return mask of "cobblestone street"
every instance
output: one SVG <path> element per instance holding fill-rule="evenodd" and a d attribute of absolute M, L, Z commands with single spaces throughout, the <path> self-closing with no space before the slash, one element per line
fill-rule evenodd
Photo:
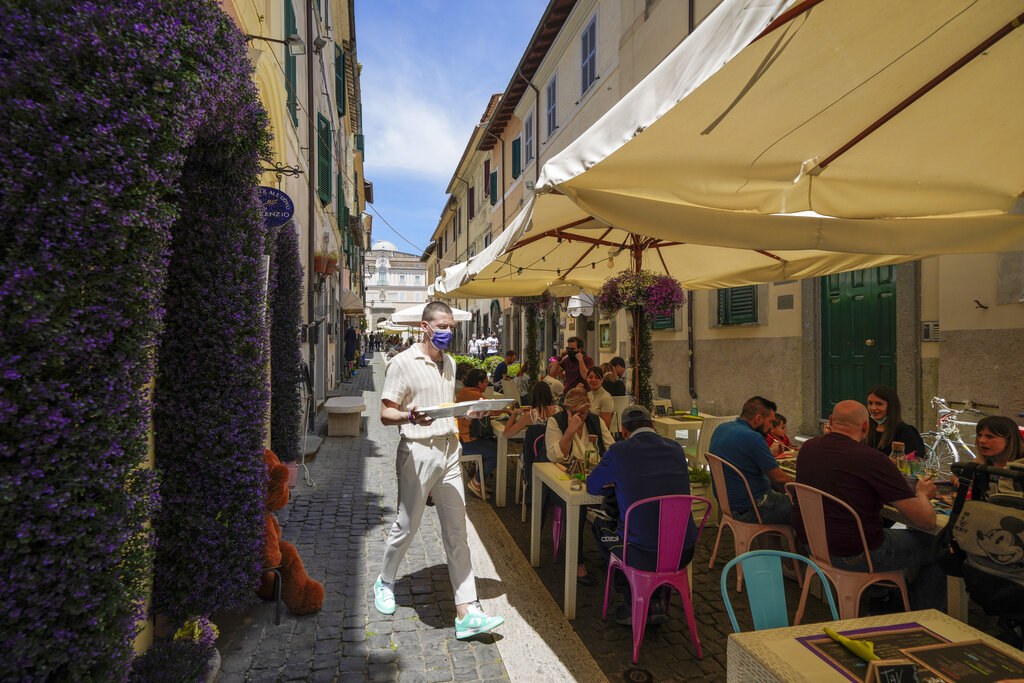
<path fill-rule="evenodd" d="M 331 395 L 365 395 L 367 408 L 361 437 L 326 437 L 309 468 L 316 486 L 307 487 L 300 467 L 298 484 L 291 490 L 291 502 L 278 513 L 284 539 L 295 544 L 310 576 L 324 584 L 326 600 L 320 613 L 299 617 L 282 608 L 281 625 L 274 625 L 274 604 L 268 600 L 241 614 L 214 615 L 222 633 L 217 645 L 223 654 L 220 683 L 290 680 L 335 681 L 397 680 L 410 683 L 419 682 L 508 680 L 493 636 L 482 636 L 467 642 L 454 639 L 455 607 L 436 512 L 428 507 L 417 536 L 403 561 L 396 586 L 397 612 L 392 616 L 379 615 L 373 607 L 372 586 L 378 574 L 386 533 L 395 513 L 394 455 L 398 436 L 397 429 L 383 427 L 379 421 L 379 390 L 384 368 L 378 359 Z M 326 433 L 326 425 L 318 423 L 318 433 Z"/>

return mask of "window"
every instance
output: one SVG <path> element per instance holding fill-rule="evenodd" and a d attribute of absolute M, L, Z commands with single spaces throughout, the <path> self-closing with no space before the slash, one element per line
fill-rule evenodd
<path fill-rule="evenodd" d="M 718 290 L 718 321 L 720 325 L 727 325 L 757 322 L 757 285 L 745 286 Z"/>
<path fill-rule="evenodd" d="M 521 152 L 522 142 L 521 137 L 518 137 L 512 141 L 512 175 L 514 179 L 519 177 L 521 173 Z"/>
<path fill-rule="evenodd" d="M 472 186 L 468 188 L 467 213 L 467 218 L 470 222 L 474 218 L 475 214 L 475 188 Z"/>
<path fill-rule="evenodd" d="M 525 148 L 525 164 L 529 164 L 533 158 L 534 140 L 534 117 L 532 111 L 524 121 L 523 144 Z"/>
<path fill-rule="evenodd" d="M 597 19 L 596 14 L 588 24 L 581 34 L 580 38 L 581 54 L 581 95 L 584 94 L 597 79 L 596 68 L 596 47 L 597 28 L 596 23 Z"/>
<path fill-rule="evenodd" d="M 297 59 L 286 47 L 284 51 L 285 58 L 286 106 L 294 125 L 298 127 L 296 83 L 297 79 Z M 286 37 L 297 33 L 296 18 L 291 0 L 285 0 L 284 7 L 285 12 L 284 23 L 284 33 Z"/>
<path fill-rule="evenodd" d="M 332 194 L 331 181 L 331 131 L 330 122 L 323 115 L 317 114 L 317 158 L 318 162 L 317 173 L 317 179 L 318 195 L 323 205 L 330 203 Z"/>
<path fill-rule="evenodd" d="M 462 228 L 462 208 L 458 207 L 456 214 L 455 221 L 452 226 L 452 240 L 454 244 L 456 238 L 456 234 L 461 234 Z"/>
<path fill-rule="evenodd" d="M 415 275 L 414 280 L 414 284 L 417 285 L 421 285 L 421 275 Z"/>
<path fill-rule="evenodd" d="M 483 186 L 482 184 L 484 197 L 490 196 L 489 186 L 490 168 L 490 160 L 488 159 L 484 161 L 483 174 Z"/>
<path fill-rule="evenodd" d="M 493 171 L 490 175 L 489 181 L 490 189 L 490 203 L 492 206 L 496 204 L 498 191 L 498 180 L 497 171 Z"/>
<path fill-rule="evenodd" d="M 546 89 L 547 106 L 546 109 L 546 134 L 549 138 L 553 134 L 557 127 L 557 76 L 553 76 L 549 82 Z"/>
<path fill-rule="evenodd" d="M 339 116 L 344 116 L 346 112 L 346 104 L 347 96 L 345 76 L 345 65 L 346 55 L 336 43 L 335 48 L 335 89 L 336 105 Z"/>
<path fill-rule="evenodd" d="M 406 275 L 403 274 L 399 276 L 399 284 L 401 285 L 405 285 L 406 283 Z"/>
<path fill-rule="evenodd" d="M 377 284 L 380 286 L 385 286 L 387 283 L 387 271 L 383 269 L 377 271 Z"/>
<path fill-rule="evenodd" d="M 491 236 L 489 233 L 484 235 L 484 243 L 485 249 L 491 242 Z"/>

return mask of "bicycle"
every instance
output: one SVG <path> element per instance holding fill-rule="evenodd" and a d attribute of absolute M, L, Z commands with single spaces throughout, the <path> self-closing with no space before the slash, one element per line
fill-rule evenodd
<path fill-rule="evenodd" d="M 921 433 L 927 452 L 925 467 L 926 473 L 934 477 L 940 473 L 949 475 L 951 464 L 958 462 L 970 462 L 976 457 L 974 452 L 962 438 L 960 426 L 976 426 L 976 422 L 958 419 L 962 414 L 967 413 L 983 417 L 987 414 L 977 409 L 973 401 L 964 402 L 965 408 L 958 410 L 950 407 L 945 399 L 938 397 L 932 397 L 930 405 L 938 411 L 937 430 Z"/>

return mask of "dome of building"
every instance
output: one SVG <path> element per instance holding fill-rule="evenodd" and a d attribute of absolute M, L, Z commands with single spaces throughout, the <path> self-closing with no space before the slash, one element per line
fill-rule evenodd
<path fill-rule="evenodd" d="M 392 243 L 388 241 L 384 240 L 379 240 L 372 245 L 371 248 L 372 251 L 398 251 L 397 247 Z"/>

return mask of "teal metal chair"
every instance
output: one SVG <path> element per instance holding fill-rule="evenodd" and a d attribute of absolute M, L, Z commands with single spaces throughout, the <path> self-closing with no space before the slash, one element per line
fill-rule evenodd
<path fill-rule="evenodd" d="M 815 570 L 821 580 L 831 611 L 833 620 L 840 620 L 829 583 L 821 569 L 812 561 L 806 557 L 789 552 L 773 550 L 759 550 L 745 553 L 728 562 L 721 574 L 721 591 L 729 617 L 735 632 L 741 632 L 731 604 L 727 587 L 727 576 L 733 566 L 740 562 L 745 582 L 745 586 L 755 630 L 789 627 L 789 620 L 782 571 L 782 558 L 803 562 Z"/>

